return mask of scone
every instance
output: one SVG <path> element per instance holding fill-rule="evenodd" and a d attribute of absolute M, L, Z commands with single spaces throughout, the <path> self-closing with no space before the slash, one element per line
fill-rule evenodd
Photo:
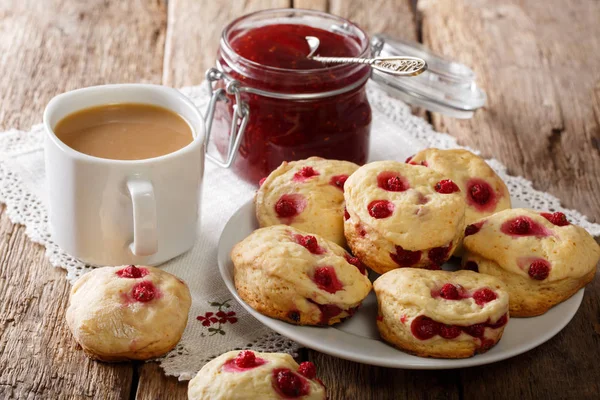
<path fill-rule="evenodd" d="M 67 323 L 75 339 L 90 358 L 110 362 L 133 360 L 144 360 L 160 356 L 171 350 L 179 341 L 186 325 L 191 302 L 190 292 L 186 284 L 175 276 L 154 267 L 131 266 L 97 268 L 81 277 L 72 287 L 66 315 Z"/>
<path fill-rule="evenodd" d="M 346 181 L 344 195 L 346 203 L 345 234 L 349 245 L 355 255 L 369 267 L 380 274 L 399 267 L 409 267 L 437 269 L 450 257 L 456 247 L 464 229 L 465 202 L 459 187 L 440 173 L 423 166 L 416 166 L 394 161 L 382 161 L 371 163 L 361 167 Z"/>
<path fill-rule="evenodd" d="M 357 258 L 351 256 L 339 246 L 316 235 L 310 235 L 287 225 L 278 225 L 256 230 L 233 248 L 231 255 L 234 266 L 234 278 L 237 292 L 245 302 L 262 314 L 296 324 L 305 325 L 331 325 L 351 316 L 370 291 L 372 286 L 366 274 L 365 268 Z"/>
<path fill-rule="evenodd" d="M 474 270 L 499 278 L 506 284 L 510 297 L 510 311 L 512 316 L 519 317 L 537 316 L 544 313 L 557 304 L 569 298 L 593 279 L 600 256 L 600 248 L 594 240 L 583 228 L 570 224 L 563 213 L 541 213 L 526 209 L 505 210 L 467 226 L 465 230 L 463 268 Z"/>
<path fill-rule="evenodd" d="M 329 160 L 317 157 L 312 157 L 305 160 L 290 162 L 284 162 L 263 181 L 255 196 L 256 214 L 260 227 L 264 227 L 281 224 L 286 224 L 310 233 L 317 234 L 340 245 L 345 247 L 345 241 L 343 225 L 344 205 L 344 184 L 347 178 L 359 167 L 355 164 L 347 161 Z"/>
<path fill-rule="evenodd" d="M 421 151 L 406 161 L 410 164 L 424 165 L 444 175 L 457 184 L 466 201 L 465 220 L 466 225 L 482 218 L 503 210 L 511 208 L 510 194 L 504 182 L 482 158 L 466 150 L 460 149 L 442 150 L 434 148 L 430 148 Z M 460 244 L 455 252 L 459 255 L 462 251 Z"/>
<path fill-rule="evenodd" d="M 189 383 L 188 388 L 188 400 L 269 400 L 288 399 L 325 400 L 327 396 L 325 387 L 316 376 L 316 368 L 312 362 L 303 362 L 299 366 L 289 354 L 277 353 L 261 353 L 246 350 L 242 351 L 233 351 L 225 353 L 207 363 Z"/>
<path fill-rule="evenodd" d="M 424 357 L 449 358 L 465 358 L 487 351 L 500 340 L 509 317 L 509 297 L 502 282 L 494 277 L 467 271 L 450 272 L 442 271 L 427 271 L 422 269 L 404 268 L 387 272 L 373 283 L 379 307 L 377 321 L 377 325 L 382 338 L 405 352 Z"/>

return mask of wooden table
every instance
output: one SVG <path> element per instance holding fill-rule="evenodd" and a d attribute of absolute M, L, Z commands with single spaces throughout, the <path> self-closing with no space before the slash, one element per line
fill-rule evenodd
<path fill-rule="evenodd" d="M 439 130 L 457 137 L 461 144 L 469 145 L 501 160 L 511 172 L 532 179 L 536 188 L 558 195 L 566 206 L 578 209 L 600 223 L 600 4 L 596 1 L 477 0 L 439 1 L 250 0 L 246 1 L 190 0 L 85 1 L 67 0 L 3 0 L 0 4 L 0 128 L 18 127 L 25 130 L 41 121 L 44 105 L 56 94 L 79 87 L 116 82 L 152 82 L 176 87 L 199 84 L 207 67 L 212 66 L 221 29 L 231 19 L 254 10 L 275 7 L 319 8 L 351 19 L 371 33 L 381 32 L 421 41 L 439 53 L 472 66 L 488 96 L 487 106 L 469 120 L 459 120 L 417 110 Z M 55 399 L 184 399 L 188 385 L 166 377 L 155 363 L 106 364 L 89 361 L 76 347 L 63 319 L 69 291 L 64 270 L 53 268 L 44 257 L 44 249 L 28 240 L 23 227 L 11 224 L 2 205 L 0 220 L 0 398 Z M 315 361 L 332 399 L 385 399 L 410 398 L 459 399 L 600 398 L 600 282 L 597 278 L 587 289 L 581 308 L 568 327 L 547 343 L 521 356 L 483 367 L 441 371 L 418 371 L 378 368 L 344 361 L 313 351 L 305 351 L 301 357 Z"/>

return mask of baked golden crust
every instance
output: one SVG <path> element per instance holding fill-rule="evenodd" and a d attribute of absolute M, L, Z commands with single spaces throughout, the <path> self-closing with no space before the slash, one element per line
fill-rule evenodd
<path fill-rule="evenodd" d="M 442 193 L 435 190 L 436 184 L 444 180 L 444 176 L 426 167 L 416 166 L 394 161 L 382 161 L 368 164 L 359 168 L 346 182 L 344 194 L 347 212 L 344 228 L 345 235 L 352 252 L 374 271 L 381 273 L 404 266 L 422 268 L 438 267 L 450 257 L 456 247 L 464 229 L 465 202 L 460 192 Z M 371 212 L 373 203 L 379 201 L 387 202 L 394 209 L 389 216 L 381 218 L 374 217 Z M 402 181 L 405 189 L 397 191 L 388 190 L 381 186 L 381 178 L 388 175 Z M 411 263 L 403 261 L 412 257 L 405 256 L 405 252 L 421 252 L 417 259 L 411 259 Z"/>
<path fill-rule="evenodd" d="M 259 229 L 234 247 L 231 254 L 234 265 L 234 279 L 236 288 L 241 298 L 259 312 L 265 315 L 299 325 L 332 325 L 351 315 L 370 291 L 372 286 L 366 274 L 348 261 L 358 262 L 341 247 L 317 235 L 310 235 L 287 225 L 278 225 Z M 316 253 L 300 243 L 311 238 L 313 246 L 317 249 Z"/>
<path fill-rule="evenodd" d="M 103 267 L 91 271 L 78 280 L 72 288 L 66 316 L 67 323 L 75 339 L 87 356 L 93 359 L 110 362 L 133 360 L 144 360 L 161 356 L 174 348 L 179 341 L 185 328 L 191 303 L 191 296 L 186 284 L 174 276 L 157 268 L 151 267 L 139 267 L 138 270 L 144 271 L 144 275 L 138 278 L 122 277 L 117 274 L 126 267 Z M 151 300 L 137 301 L 133 292 L 139 283 L 151 284 L 155 295 Z"/>
<path fill-rule="evenodd" d="M 281 224 L 285 224 L 310 233 L 317 234 L 340 245 L 345 246 L 345 241 L 343 223 L 344 207 L 343 184 L 347 176 L 351 175 L 359 166 L 348 161 L 330 160 L 317 157 L 311 157 L 305 160 L 283 163 L 266 178 L 257 192 L 255 198 L 256 214 L 260 227 L 264 227 Z M 305 203 L 303 208 L 298 214 L 291 218 L 283 218 L 277 213 L 275 208 L 278 201 L 285 195 L 292 195 L 302 199 Z M 302 176 L 303 170 L 310 172 L 306 176 Z"/>

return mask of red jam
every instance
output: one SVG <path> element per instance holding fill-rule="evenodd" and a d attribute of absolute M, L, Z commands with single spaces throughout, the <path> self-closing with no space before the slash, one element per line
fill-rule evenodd
<path fill-rule="evenodd" d="M 347 89 L 344 93 L 316 98 L 277 98 L 242 91 L 241 98 L 250 110 L 250 117 L 234 165 L 236 172 L 250 182 L 257 182 L 285 161 L 304 159 L 313 156 L 350 161 L 363 165 L 367 160 L 371 119 L 371 111 L 367 98 L 364 84 L 370 72 L 364 65 L 326 65 L 307 58 L 309 51 L 305 36 L 317 36 L 320 40 L 318 54 L 324 56 L 357 56 L 368 53 L 368 39 L 362 30 L 343 19 L 323 13 L 304 10 L 291 11 L 269 10 L 240 18 L 225 28 L 217 61 L 218 68 L 230 79 L 238 80 L 243 87 L 262 90 L 281 95 L 322 94 L 330 91 Z M 228 102 L 217 102 L 212 130 L 218 150 L 224 155 L 227 151 L 235 97 L 228 94 Z M 310 16 L 320 28 L 301 24 L 298 17 Z M 347 22 L 350 28 L 347 33 L 326 30 L 335 25 L 340 26 Z M 216 86 L 224 88 L 226 84 L 221 79 Z"/>

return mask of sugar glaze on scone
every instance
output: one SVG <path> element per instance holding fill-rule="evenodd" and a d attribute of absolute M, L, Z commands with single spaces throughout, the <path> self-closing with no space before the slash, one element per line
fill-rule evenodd
<path fill-rule="evenodd" d="M 179 341 L 187 323 L 188 314 L 191 304 L 190 291 L 185 283 L 173 275 L 157 268 L 142 266 L 98 267 L 81 277 L 72 287 L 66 315 L 67 323 L 75 339 L 90 358 L 107 361 L 143 360 L 160 356 L 172 349 Z"/>
<path fill-rule="evenodd" d="M 348 161 L 329 160 L 317 157 L 312 157 L 305 160 L 283 163 L 264 180 L 256 194 L 255 201 L 257 218 L 261 227 L 282 224 L 286 224 L 310 233 L 317 234 L 340 245 L 345 247 L 345 241 L 343 225 L 344 203 L 343 189 L 346 180 L 359 166 Z"/>
<path fill-rule="evenodd" d="M 541 213 L 527 209 L 512 209 L 505 210 L 467 226 L 465 230 L 463 268 L 495 276 L 504 281 L 510 294 L 510 311 L 512 316 L 523 317 L 541 315 L 555 305 L 569 298 L 593 279 L 600 256 L 600 248 L 590 234 L 582 228 L 571 224 L 562 213 Z"/>
<path fill-rule="evenodd" d="M 351 256 L 341 247 L 316 235 L 312 235 L 285 225 L 277 225 L 256 230 L 233 248 L 231 255 L 234 266 L 234 277 L 236 289 L 244 301 L 262 314 L 300 325 L 331 325 L 351 316 L 370 291 L 372 286 L 367 276 L 364 265 L 356 258 Z"/>
<path fill-rule="evenodd" d="M 493 277 L 468 271 L 449 272 L 443 271 L 430 271 L 412 268 L 402 268 L 385 273 L 373 283 L 379 307 L 377 325 L 383 339 L 404 351 L 423 357 L 450 358 L 465 358 L 487 351 L 499 341 L 508 320 L 509 297 L 501 281 Z"/>
<path fill-rule="evenodd" d="M 188 400 L 271 400 L 288 399 L 323 400 L 327 398 L 325 387 L 316 376 L 316 368 L 312 362 L 303 362 L 299 366 L 289 354 L 279 353 L 262 353 L 246 350 L 242 351 L 232 351 L 222 354 L 205 365 L 189 383 L 188 388 Z"/>
<path fill-rule="evenodd" d="M 439 173 L 423 166 L 416 166 L 394 161 L 382 161 L 371 163 L 361 167 L 346 181 L 344 194 L 346 202 L 345 234 L 352 252 L 368 266 L 377 272 L 382 273 L 400 267 L 413 267 L 437 269 L 451 256 L 462 234 L 464 227 L 465 202 L 458 186 Z"/>

